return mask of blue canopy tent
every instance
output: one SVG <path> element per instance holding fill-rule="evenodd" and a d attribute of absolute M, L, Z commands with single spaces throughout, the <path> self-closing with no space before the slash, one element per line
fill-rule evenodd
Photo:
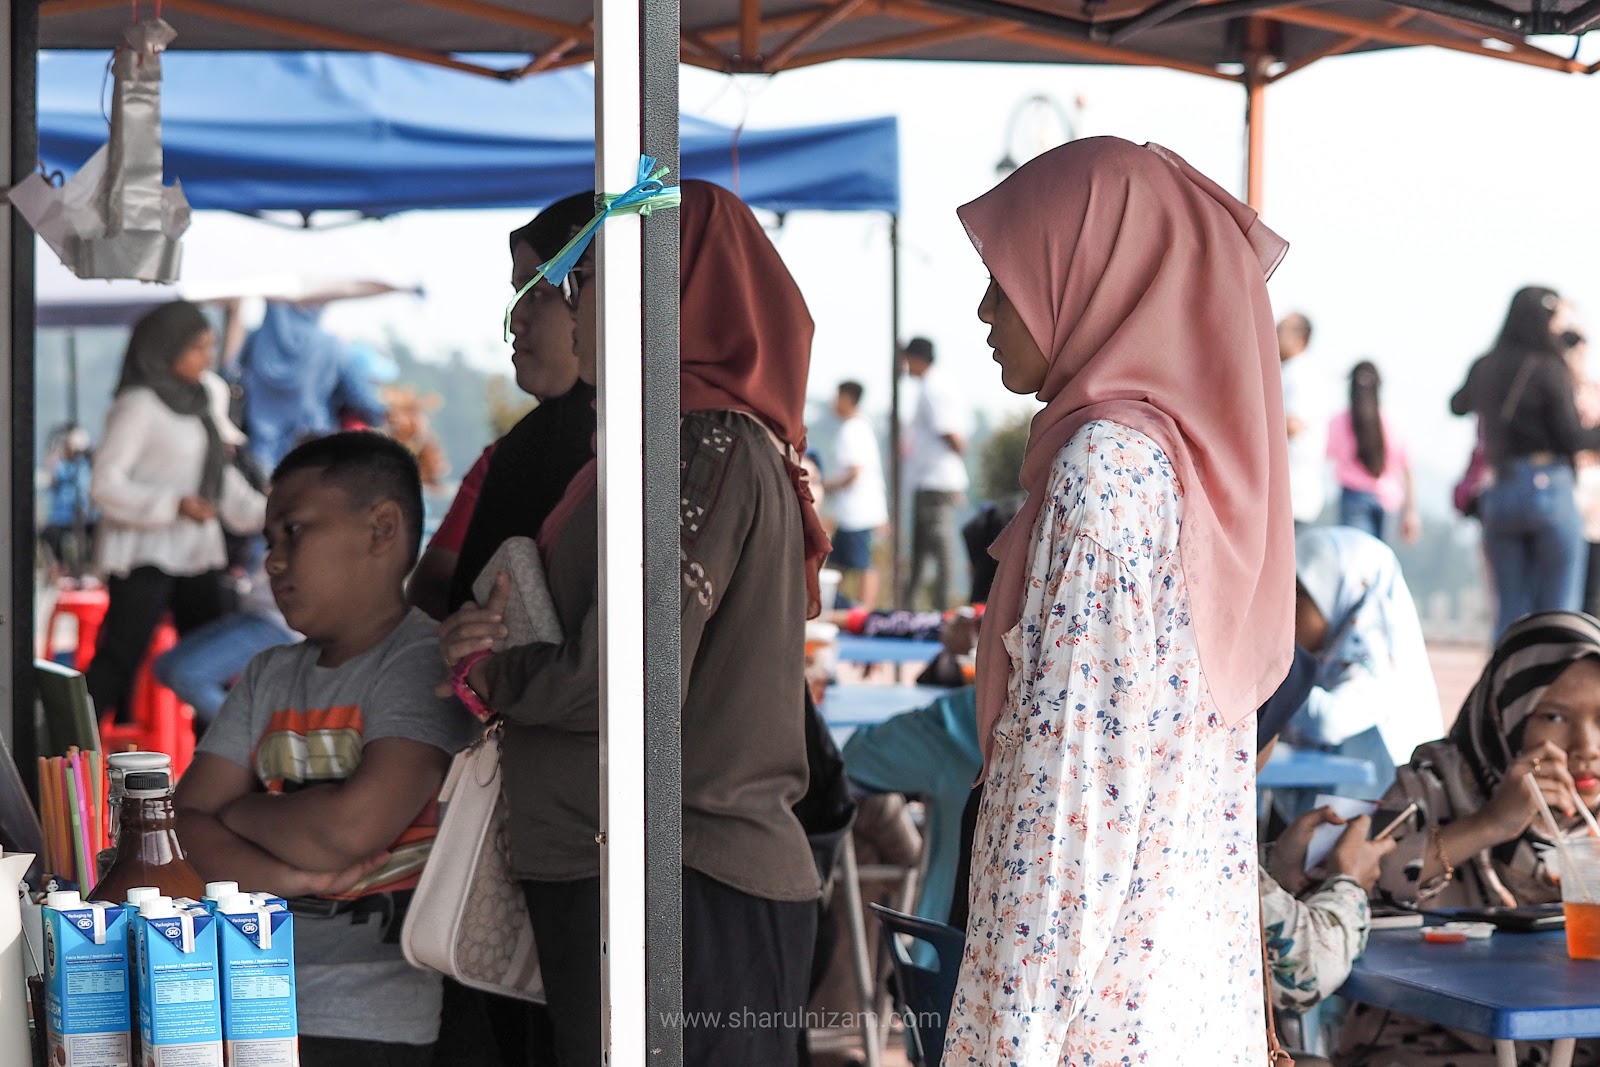
<path fill-rule="evenodd" d="M 424 208 L 484 208 L 538 205 L 594 184 L 594 80 L 586 69 L 569 69 L 512 81 L 497 81 L 375 54 L 173 51 L 163 58 L 163 139 L 168 180 L 178 176 L 193 207 L 241 212 L 347 210 L 373 216 Z M 681 118 L 681 173 L 733 188 L 750 204 L 770 210 L 900 211 L 898 136 L 894 117 L 793 128 L 739 131 L 687 114 Z M 46 52 L 39 55 L 39 155 L 46 168 L 72 174 L 108 137 L 102 94 L 107 87 L 105 53 Z"/>

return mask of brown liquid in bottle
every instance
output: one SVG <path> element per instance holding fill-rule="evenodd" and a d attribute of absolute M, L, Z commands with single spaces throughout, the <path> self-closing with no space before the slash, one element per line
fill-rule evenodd
<path fill-rule="evenodd" d="M 177 835 L 175 812 L 172 804 L 170 776 L 163 772 L 138 772 L 125 777 L 126 797 L 122 803 L 116 855 L 110 869 L 85 899 L 122 903 L 130 889 L 142 886 L 157 887 L 164 896 L 200 899 L 204 896 L 204 882 L 186 860 Z"/>

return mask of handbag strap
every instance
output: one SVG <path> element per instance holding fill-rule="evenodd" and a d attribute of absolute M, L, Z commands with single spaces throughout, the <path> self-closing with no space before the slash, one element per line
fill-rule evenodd
<path fill-rule="evenodd" d="M 1514 379 L 1510 389 L 1499 413 L 1499 421 L 1503 424 L 1509 424 L 1512 419 L 1521 400 L 1533 368 L 1532 360 L 1525 357 Z"/>
<path fill-rule="evenodd" d="M 1272 983 L 1272 970 L 1267 951 L 1267 937 L 1264 924 L 1264 907 L 1261 946 L 1263 969 L 1263 995 L 1264 999 L 1268 1050 L 1268 1067 L 1295 1067 L 1295 1061 L 1280 1043 L 1277 1032 L 1275 1014 L 1271 989 Z"/>

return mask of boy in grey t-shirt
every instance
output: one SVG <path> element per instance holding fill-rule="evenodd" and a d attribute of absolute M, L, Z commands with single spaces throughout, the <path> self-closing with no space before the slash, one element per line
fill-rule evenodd
<path fill-rule="evenodd" d="M 307 636 L 301 645 L 271 649 L 255 658 L 229 695 L 176 793 L 180 837 L 192 863 L 207 880 L 225 879 L 290 898 L 297 915 L 296 953 L 302 1065 L 427 1065 L 438 1030 L 441 990 L 439 976 L 409 968 L 398 945 L 399 920 L 437 829 L 437 794 L 452 755 L 471 740 L 474 724 L 458 704 L 432 695 L 443 673 L 432 620 L 407 608 L 402 587 L 420 545 L 422 506 L 416 463 L 402 446 L 377 434 L 347 432 L 311 442 L 293 451 L 276 470 L 267 510 L 267 575 L 288 624 Z"/>

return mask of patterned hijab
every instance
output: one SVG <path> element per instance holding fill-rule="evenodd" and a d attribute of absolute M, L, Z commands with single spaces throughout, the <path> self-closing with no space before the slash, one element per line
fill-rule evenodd
<path fill-rule="evenodd" d="M 210 395 L 203 383 L 182 381 L 172 373 L 172 366 L 193 341 L 212 327 L 196 304 L 180 300 L 161 305 L 140 318 L 132 330 L 115 393 L 119 395 L 130 388 L 141 387 L 151 390 L 164 405 L 178 415 L 198 417 L 207 432 L 207 449 L 197 495 L 213 503 L 220 498 L 227 451 L 212 410 Z"/>
<path fill-rule="evenodd" d="M 1552 683 L 1572 664 L 1587 657 L 1600 658 L 1600 620 L 1575 612 L 1549 612 L 1527 616 L 1512 625 L 1500 639 L 1491 659 L 1464 704 L 1449 737 L 1476 776 L 1486 796 L 1493 792 L 1516 756 L 1511 739 L 1531 715 Z"/>

